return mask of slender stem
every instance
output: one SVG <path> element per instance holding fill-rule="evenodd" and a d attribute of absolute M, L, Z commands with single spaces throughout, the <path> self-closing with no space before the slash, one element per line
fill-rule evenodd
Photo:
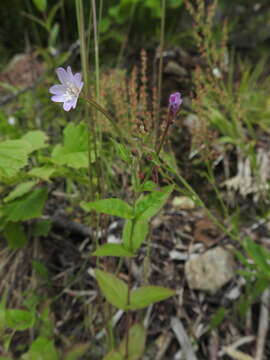
<path fill-rule="evenodd" d="M 113 127 L 117 134 L 121 139 L 124 144 L 124 137 L 121 131 L 112 115 L 111 115 L 100 105 L 91 97 L 83 97 L 84 100 L 88 102 L 89 105 L 93 106 L 93 107 L 104 115 Z"/>
<path fill-rule="evenodd" d="M 161 150 L 165 142 L 166 138 L 166 137 L 168 133 L 169 128 L 172 123 L 171 119 L 171 115 L 169 113 L 168 116 L 165 129 L 163 133 L 162 138 L 160 142 L 159 146 L 156 153 L 157 153 L 157 156 L 159 156 Z"/>
<path fill-rule="evenodd" d="M 159 48 L 159 53 L 160 57 L 159 61 L 158 82 L 157 106 L 157 117 L 155 123 L 155 145 L 157 146 L 158 142 L 159 132 L 159 119 L 161 103 L 162 82 L 163 61 L 164 40 L 165 28 L 166 5 L 166 0 L 160 0 L 162 1 L 161 20 L 160 43 Z"/>

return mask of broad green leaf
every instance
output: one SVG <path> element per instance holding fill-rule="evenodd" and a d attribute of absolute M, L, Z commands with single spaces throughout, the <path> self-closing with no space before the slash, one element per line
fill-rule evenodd
<path fill-rule="evenodd" d="M 68 349 L 70 350 L 65 351 L 64 358 L 64 360 L 78 360 L 82 358 L 82 357 L 86 352 L 89 349 L 90 345 L 89 343 L 80 343 L 78 344 L 72 345 L 72 347 Z"/>
<path fill-rule="evenodd" d="M 7 220 L 16 222 L 19 221 L 27 220 L 40 217 L 42 215 L 42 211 L 47 197 L 47 188 L 39 188 L 28 194 L 14 201 L 7 204 L 3 209 L 3 213 Z"/>
<path fill-rule="evenodd" d="M 155 303 L 166 299 L 174 295 L 175 295 L 175 291 L 174 291 L 170 289 L 157 286 L 146 286 L 139 288 L 131 292 L 131 298 L 130 305 L 127 307 L 132 310 L 135 310 L 147 307 L 153 303 Z"/>
<path fill-rule="evenodd" d="M 151 193 L 139 198 L 135 206 L 135 218 L 139 219 L 140 220 L 150 220 L 153 216 L 157 214 L 166 202 L 174 187 L 174 186 L 170 185 L 165 187 L 159 191 L 151 192 Z"/>
<path fill-rule="evenodd" d="M 14 176 L 21 168 L 27 165 L 29 145 L 26 141 L 22 140 L 8 140 L 0 143 L 0 178 L 6 178 Z"/>
<path fill-rule="evenodd" d="M 146 337 L 146 332 L 144 327 L 140 324 L 135 324 L 129 329 L 129 333 L 128 356 L 128 360 L 140 360 L 142 357 L 144 352 Z M 126 348 L 126 336 L 121 342 L 121 343 L 118 350 L 123 357 L 124 359 Z"/>
<path fill-rule="evenodd" d="M 126 248 L 133 252 L 137 250 L 141 245 L 145 239 L 149 231 L 149 222 L 144 220 L 138 220 L 135 222 L 133 231 L 132 240 L 131 237 L 132 221 L 128 219 L 125 223 L 123 231 L 123 243 Z"/>
<path fill-rule="evenodd" d="M 47 236 L 49 233 L 52 225 L 52 221 L 50 220 L 40 220 L 35 223 L 32 232 L 33 236 L 38 236 L 36 237 L 43 236 Z"/>
<path fill-rule="evenodd" d="M 110 351 L 103 359 L 104 360 L 123 360 L 125 359 L 124 356 L 123 356 L 118 352 L 114 350 Z"/>
<path fill-rule="evenodd" d="M 28 353 L 23 355 L 23 360 L 59 360 L 59 356 L 57 351 L 52 340 L 47 339 L 46 337 L 40 336 L 31 344 L 30 351 L 29 349 Z"/>
<path fill-rule="evenodd" d="M 0 360 L 13 360 L 13 359 L 8 357 L 4 357 L 0 356 Z"/>
<path fill-rule="evenodd" d="M 4 202 L 9 202 L 18 198 L 22 196 L 31 191 L 34 185 L 35 186 L 37 182 L 35 181 L 29 181 L 27 182 L 21 183 L 14 188 L 8 195 L 8 196 L 4 198 Z"/>
<path fill-rule="evenodd" d="M 95 270 L 96 278 L 99 286 L 101 290 L 107 301 L 116 307 L 125 310 L 127 306 L 128 288 L 127 284 L 121 280 L 114 275 L 104 271 L 100 270 Z"/>
<path fill-rule="evenodd" d="M 125 256 L 130 257 L 134 255 L 133 253 L 128 250 L 121 244 L 106 243 L 98 248 L 94 253 L 91 254 L 94 256 L 112 256 L 121 257 Z"/>
<path fill-rule="evenodd" d="M 46 142 L 48 139 L 47 135 L 42 131 L 38 130 L 34 131 L 30 131 L 23 136 L 22 139 L 28 142 L 30 147 L 29 152 L 30 153 L 43 148 L 47 146 Z"/>
<path fill-rule="evenodd" d="M 133 211 L 130 205 L 127 203 L 119 199 L 115 198 L 112 198 L 108 199 L 104 199 L 91 202 L 88 203 L 84 202 L 81 203 L 81 207 L 86 211 L 88 211 L 95 210 L 96 212 L 121 217 L 127 219 L 132 219 L 133 217 Z"/>
<path fill-rule="evenodd" d="M 22 224 L 18 223 L 9 222 L 5 227 L 3 233 L 8 243 L 8 246 L 12 249 L 18 249 L 23 247 L 27 242 L 27 238 L 24 231 Z"/>
<path fill-rule="evenodd" d="M 47 165 L 44 165 L 46 166 L 34 168 L 28 172 L 28 175 L 32 176 L 36 178 L 41 179 L 45 181 L 49 181 L 50 177 L 52 176 L 55 171 L 55 168 L 51 166 Z"/>
<path fill-rule="evenodd" d="M 150 180 L 147 181 L 140 186 L 140 191 L 153 191 L 157 188 L 157 184 Z"/>
<path fill-rule="evenodd" d="M 47 0 L 32 0 L 34 4 L 39 11 L 44 12 L 46 10 L 47 6 Z"/>
<path fill-rule="evenodd" d="M 52 161 L 59 165 L 66 165 L 75 169 L 84 168 L 88 168 L 88 129 L 84 123 L 80 123 L 79 125 L 75 125 L 71 123 L 64 129 L 64 145 L 57 145 L 54 149 L 52 153 Z"/>
<path fill-rule="evenodd" d="M 35 316 L 33 312 L 25 311 L 27 310 L 11 309 L 6 309 L 5 314 L 5 326 L 8 328 L 19 331 L 25 330 L 33 327 L 35 323 Z"/>

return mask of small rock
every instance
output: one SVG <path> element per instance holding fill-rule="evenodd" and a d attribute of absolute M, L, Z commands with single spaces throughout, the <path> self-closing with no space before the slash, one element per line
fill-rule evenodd
<path fill-rule="evenodd" d="M 190 198 L 186 196 L 178 196 L 173 198 L 172 203 L 173 207 L 178 209 L 182 209 L 186 210 L 193 209 L 195 208 L 195 204 L 193 200 Z"/>
<path fill-rule="evenodd" d="M 217 247 L 209 250 L 202 254 L 193 257 L 185 263 L 185 274 L 190 288 L 195 289 L 209 291 L 214 294 L 218 290 L 231 279 L 234 275 L 235 262 L 232 254 L 221 247 Z"/>
<path fill-rule="evenodd" d="M 187 70 L 183 67 L 178 64 L 177 62 L 173 61 L 169 61 L 167 65 L 165 66 L 164 73 L 169 74 L 177 75 L 183 77 L 187 76 L 188 74 Z"/>

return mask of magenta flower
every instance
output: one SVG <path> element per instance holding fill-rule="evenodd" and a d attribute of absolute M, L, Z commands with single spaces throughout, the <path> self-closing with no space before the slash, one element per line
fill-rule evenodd
<path fill-rule="evenodd" d="M 172 115 L 176 115 L 183 101 L 183 100 L 180 93 L 178 92 L 171 94 L 169 98 L 169 109 Z"/>
<path fill-rule="evenodd" d="M 49 90 L 50 93 L 54 95 L 50 99 L 55 102 L 63 102 L 63 109 L 68 112 L 71 108 L 75 109 L 79 95 L 82 89 L 84 83 L 82 82 L 80 73 L 73 74 L 69 65 L 66 70 L 61 67 L 57 68 L 56 72 L 59 80 L 61 84 L 53 85 Z"/>

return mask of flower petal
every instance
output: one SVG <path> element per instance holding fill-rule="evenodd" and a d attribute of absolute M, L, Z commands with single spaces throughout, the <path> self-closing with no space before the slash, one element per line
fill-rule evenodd
<path fill-rule="evenodd" d="M 69 74 L 67 72 L 64 68 L 60 67 L 56 69 L 56 71 L 59 81 L 64 85 L 66 85 L 70 80 Z"/>
<path fill-rule="evenodd" d="M 52 94 L 59 95 L 63 94 L 66 90 L 66 87 L 62 85 L 52 85 L 54 86 L 50 87 L 49 92 Z"/>
<path fill-rule="evenodd" d="M 65 100 L 65 96 L 64 94 L 62 95 L 55 95 L 51 97 L 51 100 L 55 102 L 64 102 Z"/>
<path fill-rule="evenodd" d="M 73 99 L 67 102 L 64 102 L 63 107 L 63 108 L 65 111 L 69 111 L 73 105 Z"/>
<path fill-rule="evenodd" d="M 81 73 L 76 73 L 74 76 L 74 81 L 77 87 L 77 88 L 81 89 L 81 83 L 82 85 L 81 77 Z"/>

